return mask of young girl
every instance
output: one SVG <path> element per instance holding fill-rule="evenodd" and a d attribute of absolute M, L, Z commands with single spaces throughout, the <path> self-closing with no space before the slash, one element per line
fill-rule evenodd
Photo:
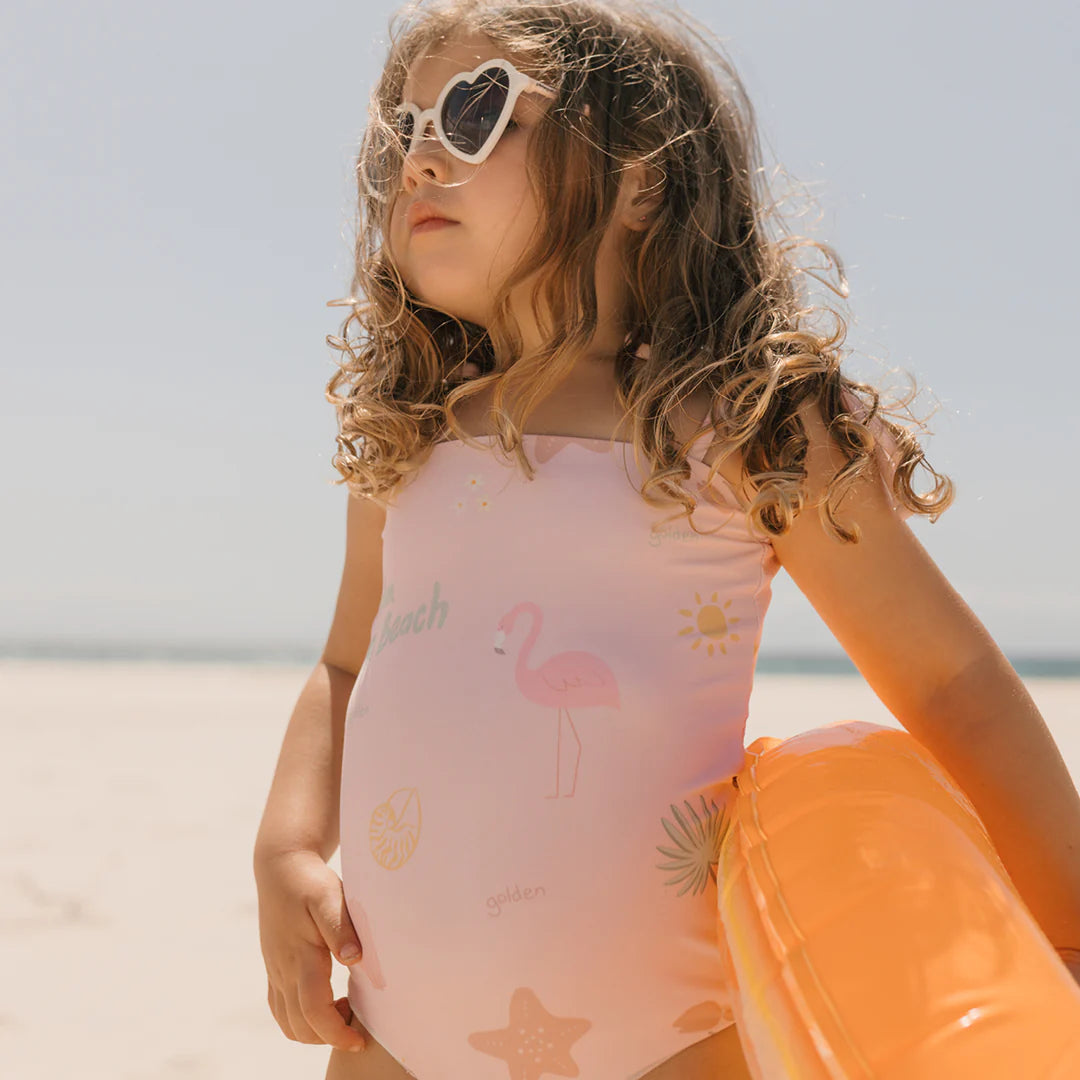
<path fill-rule="evenodd" d="M 255 863 L 270 1010 L 289 1039 L 333 1045 L 327 1080 L 537 1080 L 545 1075 L 610 1080 L 748 1077 L 718 956 L 716 857 L 742 747 L 753 673 L 773 576 L 783 567 L 802 589 L 885 705 L 945 765 L 972 798 L 1019 890 L 1055 946 L 1080 945 L 1080 798 L 1023 683 L 903 521 L 914 513 L 936 519 L 953 501 L 952 483 L 929 468 L 915 435 L 885 417 L 877 389 L 842 372 L 839 331 L 813 329 L 792 242 L 769 237 L 752 109 L 733 69 L 694 30 L 647 7 L 579 0 L 549 4 L 467 1 L 408 9 L 413 21 L 395 35 L 357 164 L 363 217 L 350 307 L 363 339 L 330 339 L 347 357 L 327 390 L 341 421 L 335 465 L 350 488 L 345 569 L 329 639 L 292 715 L 257 841 Z M 332 1000 L 331 956 L 350 966 L 347 999 Z M 921 462 L 936 480 L 932 492 L 916 495 L 911 474 Z M 342 879 L 326 865 L 340 842 Z"/>

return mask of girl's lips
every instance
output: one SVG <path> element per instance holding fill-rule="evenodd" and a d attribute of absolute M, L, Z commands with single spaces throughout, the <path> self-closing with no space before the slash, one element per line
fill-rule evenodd
<path fill-rule="evenodd" d="M 457 224 L 457 222 L 442 218 L 430 218 L 415 225 L 412 230 L 412 234 L 433 231 L 443 227 Z"/>

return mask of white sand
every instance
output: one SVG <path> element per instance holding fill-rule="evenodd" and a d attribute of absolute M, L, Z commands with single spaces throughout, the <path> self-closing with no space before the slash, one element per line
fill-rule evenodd
<path fill-rule="evenodd" d="M 7 1080 L 323 1080 L 329 1047 L 291 1042 L 281 1033 L 266 1004 L 266 981 L 259 945 L 251 850 L 283 732 L 309 669 L 0 661 L 0 722 L 5 750 L 0 762 L 0 808 L 3 824 L 0 881 L 0 1074 Z M 900 727 L 863 681 L 844 677 L 758 676 L 746 742 L 766 733 L 783 737 L 836 719 L 860 719 Z M 1031 679 L 1026 682 L 1076 779 L 1080 773 L 1080 681 Z M 346 970 L 335 964 L 334 995 L 345 993 Z"/>

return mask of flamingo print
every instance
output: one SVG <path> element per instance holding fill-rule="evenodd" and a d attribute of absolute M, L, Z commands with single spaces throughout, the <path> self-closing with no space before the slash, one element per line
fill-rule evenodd
<path fill-rule="evenodd" d="M 556 791 L 545 798 L 574 797 L 581 752 L 581 743 L 570 715 L 570 706 L 619 706 L 619 690 L 611 669 L 596 655 L 581 651 L 562 652 L 552 657 L 537 668 L 528 668 L 528 661 L 543 624 L 541 609 L 537 604 L 525 601 L 518 604 L 499 620 L 494 643 L 495 652 L 505 654 L 504 645 L 519 616 L 531 616 L 531 626 L 518 654 L 515 672 L 517 686 L 527 700 L 543 705 L 556 707 L 558 711 L 556 748 Z M 569 792 L 562 792 L 562 750 L 563 715 L 577 746 Z"/>

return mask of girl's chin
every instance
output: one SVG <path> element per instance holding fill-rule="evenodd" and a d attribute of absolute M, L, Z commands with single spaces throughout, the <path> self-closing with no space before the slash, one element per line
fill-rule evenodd
<path fill-rule="evenodd" d="M 477 322 L 477 313 L 468 309 L 461 301 L 460 282 L 454 283 L 458 286 L 452 294 L 429 285 L 425 288 L 419 288 L 407 281 L 406 285 L 410 295 L 420 303 L 441 312 L 447 313 L 463 322 L 472 323 L 476 325 L 484 325 Z"/>

